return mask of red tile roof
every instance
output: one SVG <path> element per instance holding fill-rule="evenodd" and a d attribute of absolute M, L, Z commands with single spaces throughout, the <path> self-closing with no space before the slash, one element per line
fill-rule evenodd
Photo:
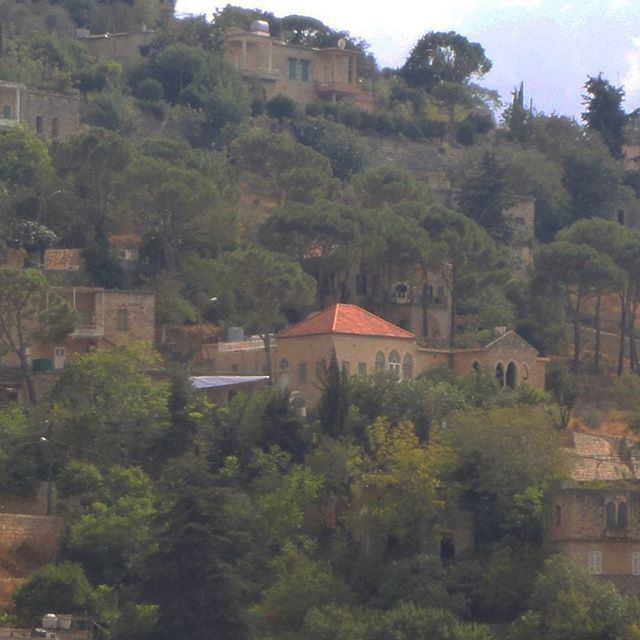
<path fill-rule="evenodd" d="M 335 304 L 306 319 L 299 323 L 285 329 L 278 334 L 278 338 L 294 337 L 325 334 L 346 334 L 403 338 L 415 338 L 414 334 L 395 325 L 355 305 L 347 304 Z"/>

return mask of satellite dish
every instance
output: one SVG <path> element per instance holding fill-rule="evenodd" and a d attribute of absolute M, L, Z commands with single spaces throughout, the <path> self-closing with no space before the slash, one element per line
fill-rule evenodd
<path fill-rule="evenodd" d="M 341 37 L 339 39 L 337 44 L 339 49 L 345 49 L 346 47 L 346 42 L 345 38 Z"/>

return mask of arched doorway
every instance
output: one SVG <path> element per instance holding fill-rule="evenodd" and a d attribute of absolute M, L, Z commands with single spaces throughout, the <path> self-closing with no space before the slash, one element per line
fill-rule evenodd
<path fill-rule="evenodd" d="M 495 373 L 496 379 L 501 387 L 503 387 L 505 383 L 505 377 L 503 364 L 499 362 L 496 366 Z"/>
<path fill-rule="evenodd" d="M 517 380 L 517 367 L 514 362 L 510 362 L 507 367 L 506 374 L 506 385 L 511 389 L 515 388 Z"/>

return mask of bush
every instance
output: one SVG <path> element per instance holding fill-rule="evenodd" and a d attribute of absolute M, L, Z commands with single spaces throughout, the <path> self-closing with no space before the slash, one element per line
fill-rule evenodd
<path fill-rule="evenodd" d="M 474 143 L 476 134 L 476 130 L 472 122 L 465 120 L 458 126 L 455 137 L 456 141 L 465 146 L 469 146 Z"/>
<path fill-rule="evenodd" d="M 164 90 L 163 86 L 159 81 L 152 78 L 147 78 L 142 80 L 137 84 L 135 92 L 136 97 L 142 100 L 153 102 L 163 99 L 164 95 Z"/>
<path fill-rule="evenodd" d="M 266 111 L 268 116 L 277 119 L 281 124 L 285 118 L 293 118 L 296 111 L 296 106 L 294 101 L 289 97 L 282 94 L 278 94 L 266 103 Z"/>
<path fill-rule="evenodd" d="M 17 612 L 25 623 L 33 623 L 39 620 L 43 614 L 53 611 L 59 612 L 81 614 L 92 610 L 94 593 L 80 565 L 68 562 L 57 564 L 48 564 L 37 571 L 22 585 L 17 589 L 12 598 Z"/>

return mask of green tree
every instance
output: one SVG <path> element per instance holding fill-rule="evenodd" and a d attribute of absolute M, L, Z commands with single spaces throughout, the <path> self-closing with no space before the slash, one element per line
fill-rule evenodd
<path fill-rule="evenodd" d="M 459 83 L 465 83 L 473 76 L 481 77 L 491 69 L 492 63 L 486 56 L 483 48 L 479 43 L 471 42 L 463 36 L 452 31 L 450 32 L 429 32 L 420 38 L 412 50 L 400 71 L 401 75 L 410 86 L 421 87 L 430 92 L 439 83 L 443 81 Z"/>
<path fill-rule="evenodd" d="M 178 636 L 186 640 L 200 640 L 204 637 L 223 640 L 230 640 L 245 637 L 240 615 L 238 585 L 232 568 L 238 556 L 237 533 L 232 530 L 228 510 L 232 497 L 229 492 L 216 486 L 201 460 L 190 455 L 179 461 L 171 471 L 171 482 L 167 507 L 158 516 L 155 522 L 155 549 L 147 559 L 147 593 L 159 606 L 158 619 L 155 633 L 157 638 L 174 638 Z"/>
<path fill-rule="evenodd" d="M 566 305 L 572 320 L 573 328 L 573 345 L 574 349 L 573 362 L 574 371 L 579 372 L 582 354 L 582 339 L 581 322 L 584 302 L 588 299 L 607 289 L 615 290 L 623 278 L 623 274 L 608 256 L 587 245 L 575 244 L 561 240 L 541 248 L 535 260 L 535 276 L 540 285 L 552 290 L 559 290 L 564 293 Z"/>
<path fill-rule="evenodd" d="M 541 407 L 519 407 L 515 409 L 497 408 L 488 411 L 473 411 L 456 414 L 450 419 L 442 436 L 444 443 L 452 449 L 456 458 L 456 465 L 451 478 L 459 482 L 464 504 L 472 511 L 474 519 L 474 536 L 477 547 L 499 541 L 520 544 L 537 544 L 541 542 L 544 517 L 542 498 L 551 481 L 561 476 L 565 470 L 565 459 L 560 447 L 560 437 Z"/>
<path fill-rule="evenodd" d="M 587 93 L 583 98 L 583 103 L 587 110 L 581 115 L 588 128 L 598 132 L 614 158 L 619 159 L 623 157 L 622 145 L 623 141 L 623 132 L 627 117 L 621 105 L 624 98 L 624 89 L 620 87 L 615 87 L 599 74 L 597 77 L 589 76 L 584 86 Z"/>
<path fill-rule="evenodd" d="M 30 403 L 35 405 L 38 400 L 28 356 L 29 346 L 49 338 L 56 341 L 63 339 L 74 328 L 75 316 L 63 298 L 50 288 L 44 276 L 40 271 L 32 269 L 20 269 L 3 265 L 0 269 L 0 347 L 5 354 L 9 353 L 17 358 L 21 374 L 26 386 Z"/>
<path fill-rule="evenodd" d="M 217 297 L 220 310 L 228 324 L 242 324 L 248 331 L 260 334 L 264 343 L 266 354 L 266 374 L 272 376 L 271 332 L 279 330 L 286 324 L 287 314 L 299 314 L 313 303 L 315 292 L 315 284 L 312 278 L 303 272 L 298 264 L 286 260 L 282 256 L 260 248 L 250 248 L 224 254 L 216 261 L 212 263 L 212 288 L 208 290 L 210 296 Z"/>
<path fill-rule="evenodd" d="M 59 564 L 50 564 L 46 565 L 31 575 L 25 583 L 18 588 L 12 597 L 13 603 L 21 618 L 28 624 L 34 625 L 41 619 L 45 612 L 58 611 L 64 611 L 72 614 L 83 615 L 87 612 L 92 612 L 94 607 L 94 592 L 80 565 L 68 562 L 63 562 Z"/>
<path fill-rule="evenodd" d="M 549 559 L 538 578 L 527 610 L 516 629 L 517 636 L 526 640 L 599 640 L 603 638 L 632 638 L 632 624 L 637 628 L 639 611 L 631 597 L 621 595 L 613 584 L 590 574 L 570 558 L 556 556 Z"/>
<path fill-rule="evenodd" d="M 460 192 L 457 198 L 460 209 L 464 213 L 487 231 L 492 238 L 505 241 L 511 239 L 511 227 L 505 213 L 515 202 L 514 195 L 509 188 L 507 176 L 507 166 L 497 154 L 487 151 L 480 160 L 477 167 L 465 177 L 460 187 Z"/>
<path fill-rule="evenodd" d="M 560 410 L 559 428 L 564 429 L 568 426 L 572 410 L 579 396 L 579 388 L 575 378 L 565 365 L 551 362 L 546 370 L 545 389 L 550 392 L 558 405 Z"/>
<path fill-rule="evenodd" d="M 85 512 L 71 522 L 65 544 L 65 551 L 68 558 L 81 564 L 93 583 L 115 585 L 131 580 L 135 572 L 134 564 L 146 552 L 151 541 L 149 527 L 151 519 L 155 513 L 153 492 L 150 480 L 140 468 L 127 468 L 115 466 L 100 476 L 97 494 Z M 68 480 L 62 484 L 68 490 L 72 486 Z"/>
<path fill-rule="evenodd" d="M 147 454 L 166 427 L 168 391 L 166 383 L 156 381 L 147 372 L 158 364 L 158 357 L 144 345 L 131 344 L 110 350 L 100 350 L 80 355 L 66 367 L 50 391 L 50 418 L 55 426 L 56 436 L 71 448 L 77 458 L 102 463 L 148 463 Z"/>
<path fill-rule="evenodd" d="M 295 103 L 289 96 L 282 94 L 278 94 L 266 102 L 266 111 L 269 117 L 276 119 L 281 123 L 283 122 L 285 118 L 294 118 L 296 107 Z"/>

